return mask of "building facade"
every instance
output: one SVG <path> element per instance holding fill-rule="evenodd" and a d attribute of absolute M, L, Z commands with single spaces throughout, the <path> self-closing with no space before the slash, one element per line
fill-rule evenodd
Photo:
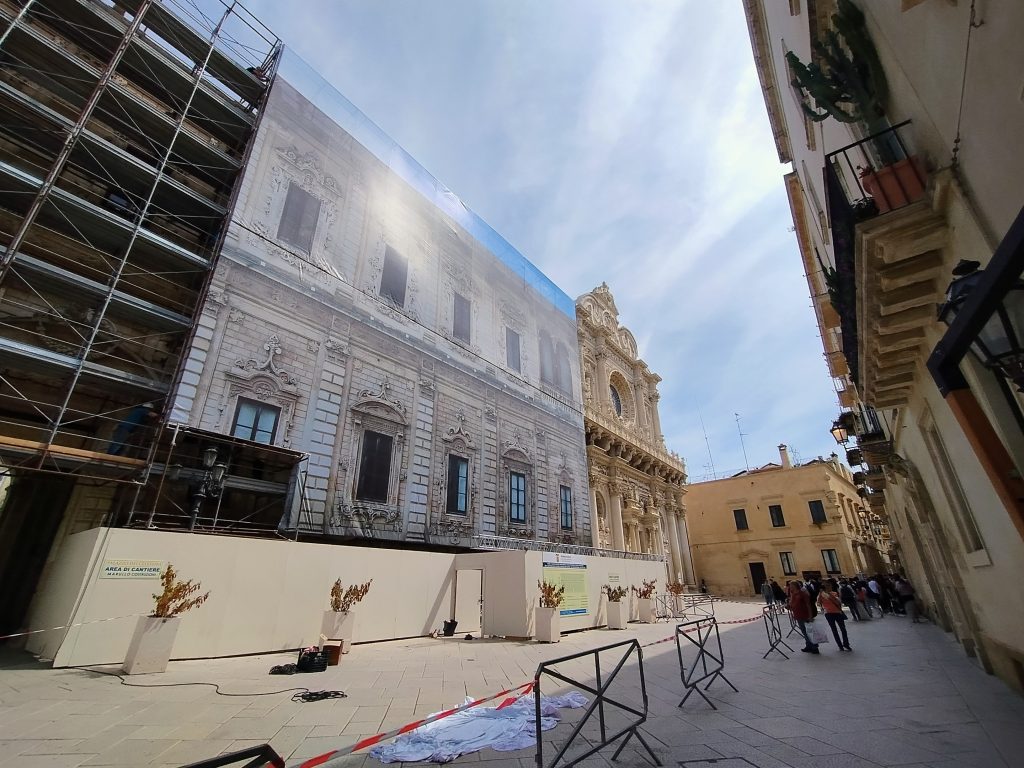
<path fill-rule="evenodd" d="M 671 581 L 694 585 L 687 532 L 685 494 L 686 471 L 683 459 L 667 450 L 660 427 L 658 383 L 661 379 L 638 356 L 637 344 L 631 332 L 620 325 L 618 311 L 608 286 L 604 284 L 576 300 L 590 487 L 590 505 L 595 528 L 594 545 L 604 549 L 665 556 Z"/>
<path fill-rule="evenodd" d="M 783 585 L 786 580 L 888 572 L 889 568 L 887 553 L 889 534 L 879 515 L 872 513 L 861 500 L 851 472 L 834 456 L 827 460 L 819 459 L 793 466 L 786 445 L 779 445 L 780 461 L 727 478 L 692 484 L 688 487 L 688 518 L 695 572 L 713 594 L 740 596 L 758 595 L 765 579 L 774 579 Z"/>
<path fill-rule="evenodd" d="M 999 319 L 1019 316 L 1012 303 L 1024 264 L 1024 158 L 1017 138 L 1024 129 L 1018 78 L 1024 57 L 1014 35 L 1024 22 L 1024 6 L 1011 0 L 984 3 L 903 2 L 883 4 L 830 0 L 783 4 L 744 0 L 755 59 L 781 162 L 793 164 L 786 182 L 800 249 L 842 412 L 834 427 L 838 439 L 856 440 L 848 459 L 865 464 L 864 492 L 871 508 L 889 517 L 897 555 L 936 621 L 956 636 L 968 654 L 1018 688 L 1024 689 L 1024 595 L 1003 588 L 1017 579 L 1024 562 L 1024 419 L 1017 391 L 1020 330 L 1006 332 Z M 856 41 L 879 101 L 870 112 L 878 119 L 840 122 L 825 114 L 852 105 L 819 103 L 800 82 L 797 63 L 827 65 L 822 47 L 831 31 Z M 941 68 L 952 73 L 947 79 L 933 77 Z"/>

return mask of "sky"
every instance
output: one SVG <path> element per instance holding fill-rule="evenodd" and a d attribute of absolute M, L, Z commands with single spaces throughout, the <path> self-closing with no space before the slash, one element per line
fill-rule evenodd
<path fill-rule="evenodd" d="M 660 416 L 667 447 L 685 457 L 691 482 L 722 476 L 779 459 L 777 445 L 785 442 L 798 462 L 828 455 L 837 448 L 828 431 L 839 409 L 823 355 L 782 180 L 789 167 L 778 162 L 739 0 L 386 0 L 247 0 L 246 7 L 573 299 L 606 281 L 648 367 L 661 376 Z M 735 416 L 740 416 L 746 460 Z"/>

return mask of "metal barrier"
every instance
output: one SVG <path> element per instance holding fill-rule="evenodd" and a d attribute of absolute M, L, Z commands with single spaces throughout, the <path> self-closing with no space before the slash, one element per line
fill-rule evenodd
<path fill-rule="evenodd" d="M 219 755 L 213 758 L 192 763 L 182 768 L 220 768 L 224 766 L 238 766 L 238 768 L 285 768 L 285 761 L 268 743 L 232 752 Z M 239 765 L 243 760 L 249 760 L 243 764 Z"/>
<path fill-rule="evenodd" d="M 788 618 L 790 628 L 785 637 L 788 638 L 794 634 L 797 634 L 802 641 L 803 639 L 802 633 L 795 619 L 790 611 L 786 610 L 786 614 Z"/>
<path fill-rule="evenodd" d="M 710 595 L 702 594 L 666 594 L 655 596 L 655 610 L 657 620 L 663 620 L 697 618 L 703 616 L 712 617 L 716 614 L 714 606 L 715 598 Z"/>
<path fill-rule="evenodd" d="M 790 658 L 779 648 L 780 645 L 786 647 L 792 654 L 793 650 L 783 639 L 780 618 L 784 613 L 789 616 L 791 625 L 793 621 L 792 617 L 780 603 L 774 603 L 762 609 L 762 615 L 769 644 L 769 648 L 761 658 L 765 659 L 773 652 L 777 652 L 786 659 Z"/>
<path fill-rule="evenodd" d="M 616 760 L 631 738 L 635 737 L 642 745 L 656 767 L 662 765 L 639 731 L 639 727 L 646 722 L 648 713 L 648 698 L 644 674 L 642 649 L 637 640 L 630 640 L 547 661 L 538 666 L 534 679 L 535 721 L 537 745 L 536 762 L 538 768 L 569 768 L 624 737 L 611 759 Z M 543 677 L 557 680 L 593 695 L 593 699 L 588 705 L 566 740 L 550 762 L 545 764 L 543 754 L 544 741 L 542 728 L 541 699 Z M 634 658 L 637 662 L 642 703 L 639 708 L 625 701 L 617 694 L 611 697 L 609 690 L 625 665 Z M 596 711 L 600 739 L 597 744 L 570 758 L 565 757 Z M 589 657 L 593 658 L 593 684 L 570 677 L 554 668 Z M 601 672 L 601 653 L 621 653 L 609 674 Z M 628 716 L 625 726 L 610 735 L 608 719 L 612 714 Z"/>
<path fill-rule="evenodd" d="M 675 636 L 682 683 L 687 691 L 678 706 L 682 707 L 693 692 L 697 692 L 713 709 L 718 709 L 698 686 L 706 680 L 705 692 L 717 678 L 722 678 L 735 692 L 739 691 L 723 674 L 724 658 L 717 620 L 713 617 L 705 617 L 677 625 Z M 688 666 L 684 661 L 682 637 L 698 651 Z M 709 649 L 708 645 L 713 636 L 714 646 Z"/>

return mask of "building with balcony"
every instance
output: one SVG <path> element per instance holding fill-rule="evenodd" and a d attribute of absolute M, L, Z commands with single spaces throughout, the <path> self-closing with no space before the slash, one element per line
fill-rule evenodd
<path fill-rule="evenodd" d="M 758 595 L 765 579 L 775 579 L 782 585 L 787 580 L 888 572 L 891 566 L 888 559 L 889 531 L 881 515 L 871 510 L 861 497 L 853 474 L 834 455 L 828 459 L 816 459 L 801 465 L 793 465 L 786 445 L 779 445 L 780 460 L 730 477 L 688 485 L 688 523 L 696 578 L 704 581 L 713 594 L 740 596 Z"/>
<path fill-rule="evenodd" d="M 577 299 L 576 308 L 580 351 L 592 523 L 595 527 L 594 545 L 603 549 L 666 557 L 669 580 L 694 585 L 687 532 L 685 496 L 686 469 L 683 459 L 666 448 L 660 425 L 657 384 L 662 380 L 638 356 L 637 343 L 629 330 L 619 324 L 619 314 L 609 287 L 603 284 Z"/>
<path fill-rule="evenodd" d="M 1024 5 L 1008 0 L 979 4 L 917 0 L 880 4 L 846 0 L 812 0 L 786 4 L 744 0 L 756 65 L 781 162 L 792 165 L 785 181 L 802 258 L 841 412 L 832 433 L 851 445 L 850 464 L 863 463 L 860 486 L 870 508 L 890 521 L 894 551 L 937 622 L 955 635 L 969 655 L 1016 687 L 1024 689 L 1024 595 L 1004 593 L 1024 565 L 1024 416 L 1021 409 L 1020 277 L 1024 264 L 1024 159 L 1017 138 L 1024 130 L 1019 78 L 1024 58 L 1013 32 L 1024 26 Z M 857 62 L 846 81 L 832 66 L 847 59 Z"/>

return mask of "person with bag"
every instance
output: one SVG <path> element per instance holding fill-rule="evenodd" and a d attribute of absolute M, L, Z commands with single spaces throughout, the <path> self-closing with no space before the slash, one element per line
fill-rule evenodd
<path fill-rule="evenodd" d="M 822 610 L 840 651 L 852 651 L 849 642 L 845 622 L 846 618 L 843 608 L 842 601 L 838 592 L 838 583 L 832 578 L 824 584 L 818 598 L 818 603 Z"/>
<path fill-rule="evenodd" d="M 807 653 L 819 654 L 818 644 L 813 642 L 809 633 L 812 617 L 812 603 L 808 594 L 796 580 L 788 584 L 788 607 L 792 615 L 805 639 L 805 647 L 800 650 Z"/>

